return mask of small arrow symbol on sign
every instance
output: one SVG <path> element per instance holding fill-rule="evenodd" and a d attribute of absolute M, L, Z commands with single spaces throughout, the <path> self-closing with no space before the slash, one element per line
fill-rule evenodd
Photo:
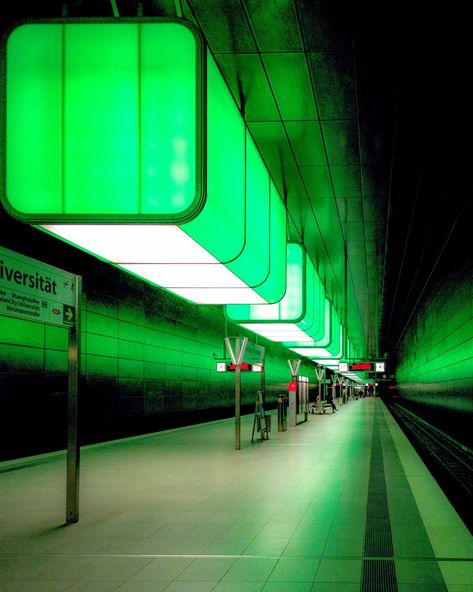
<path fill-rule="evenodd" d="M 75 323 L 75 308 L 71 306 L 67 305 L 63 305 L 63 322 L 67 324 L 71 324 L 71 325 Z"/>

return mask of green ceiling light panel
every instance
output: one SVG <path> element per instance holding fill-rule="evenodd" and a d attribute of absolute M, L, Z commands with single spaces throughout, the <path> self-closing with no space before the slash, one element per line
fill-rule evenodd
<path fill-rule="evenodd" d="M 336 321 L 336 313 L 328 298 L 324 298 L 324 304 L 322 310 L 322 319 L 323 317 L 322 326 L 323 330 L 322 333 L 322 337 L 316 341 L 313 339 L 302 341 L 287 341 L 282 344 L 286 347 L 326 347 L 332 343 L 332 327 Z"/>
<path fill-rule="evenodd" d="M 270 240 L 269 244 L 270 252 L 270 266 L 269 273 L 265 281 L 264 286 L 265 290 L 271 291 L 272 298 L 265 296 L 265 300 L 269 303 L 275 303 L 282 299 L 287 289 L 286 278 L 286 265 L 287 259 L 286 244 L 287 222 L 287 212 L 282 199 L 272 179 L 270 179 L 270 211 L 271 215 L 270 228 Z M 248 216 L 255 216 L 258 221 L 258 213 L 247 213 Z"/>
<path fill-rule="evenodd" d="M 322 359 L 341 359 L 343 356 L 343 348 L 344 328 L 340 321 L 340 319 L 333 306 L 331 306 L 332 311 L 331 318 L 331 339 L 329 344 L 325 346 L 321 346 L 317 344 L 308 346 L 302 343 L 296 347 L 290 346 L 285 343 L 284 345 L 296 353 L 313 359 L 319 358 Z"/>
<path fill-rule="evenodd" d="M 315 267 L 307 254 L 306 290 L 307 296 L 307 305 L 306 314 L 299 324 L 300 328 L 304 331 L 310 340 L 317 340 L 324 336 L 325 328 L 325 290 Z"/>
<path fill-rule="evenodd" d="M 227 305 L 225 308 L 226 315 L 229 320 L 240 323 L 245 322 L 257 322 L 280 323 L 289 321 L 296 322 L 303 317 L 305 310 L 305 299 L 306 295 L 303 289 L 304 284 L 303 279 L 305 272 L 305 261 L 304 252 L 302 246 L 296 243 L 290 243 L 286 244 L 287 254 L 286 281 L 287 287 L 286 292 L 283 298 L 275 304 L 269 305 Z"/>
<path fill-rule="evenodd" d="M 138 276 L 197 303 L 275 303 L 283 297 L 286 289 L 286 210 L 214 60 L 204 46 L 194 26 L 184 21 L 148 19 L 131 21 L 47 22 L 21 25 L 11 32 L 6 44 L 6 181 L 1 198 L 10 213 Z"/>
<path fill-rule="evenodd" d="M 180 228 L 188 246 L 187 262 L 200 251 L 203 259 L 187 263 L 185 259 L 169 264 L 164 259 L 170 255 L 166 245 L 151 250 L 149 261 L 123 263 L 125 259 L 115 262 L 124 268 L 194 302 L 218 304 L 247 302 L 252 303 L 276 302 L 282 298 L 286 289 L 285 267 L 286 263 L 286 211 L 279 194 L 273 184 L 249 133 L 244 130 L 246 146 L 246 157 L 243 161 L 244 167 L 243 178 L 245 182 L 242 194 L 244 198 L 241 209 L 235 212 L 234 218 L 243 217 L 242 235 L 238 236 L 227 231 L 231 226 L 232 203 L 222 203 L 220 192 L 213 194 L 210 174 L 208 179 L 209 196 L 202 212 L 196 219 Z M 208 256 L 217 249 L 204 250 L 202 245 L 207 246 L 206 237 L 221 247 L 218 253 L 222 258 L 230 255 L 229 248 L 236 245 L 242 250 L 234 252 L 235 259 L 227 261 Z M 227 225 L 218 214 L 223 206 L 227 219 Z M 183 257 L 183 252 L 177 245 L 174 254 Z M 222 160 L 218 166 L 224 171 L 225 164 Z M 209 220 L 208 212 L 212 210 L 213 220 Z M 257 182 L 252 178 L 252 174 L 258 178 Z M 199 241 L 194 240 L 197 234 Z"/>
<path fill-rule="evenodd" d="M 331 343 L 332 339 L 332 327 L 337 323 L 336 311 L 327 298 L 324 299 L 323 316 L 323 332 L 319 339 L 315 340 L 313 345 L 319 347 L 327 347 Z"/>
<path fill-rule="evenodd" d="M 226 317 L 234 322 L 238 322 L 246 328 L 273 341 L 311 341 L 316 336 L 323 333 L 323 310 L 324 290 L 314 266 L 308 254 L 300 244 L 294 243 L 287 243 L 286 292 L 284 296 L 277 304 L 269 305 L 226 305 Z"/>
<path fill-rule="evenodd" d="M 315 360 L 320 359 L 340 360 L 344 357 L 343 350 L 343 328 L 340 324 L 338 331 L 338 346 L 330 349 L 318 347 L 303 347 L 289 348 L 293 351 L 298 354 Z"/>
<path fill-rule="evenodd" d="M 207 149 L 206 153 L 207 185 L 207 201 L 198 218 L 186 225 L 185 230 L 194 240 L 203 245 L 221 262 L 227 262 L 236 259 L 244 248 L 245 238 L 245 124 L 225 83 L 212 56 L 207 51 Z M 265 187 L 267 195 L 270 187 Z M 223 239 L 226 231 L 226 240 Z"/>
<path fill-rule="evenodd" d="M 20 25 L 8 37 L 6 53 L 7 83 L 6 137 L 7 145 L 7 194 L 9 207 L 18 217 L 28 220 L 121 220 L 138 215 L 144 219 L 182 222 L 195 215 L 202 204 L 202 136 L 200 112 L 202 91 L 202 44 L 193 29 L 174 22 L 160 23 L 82 23 L 72 24 L 48 23 Z"/>

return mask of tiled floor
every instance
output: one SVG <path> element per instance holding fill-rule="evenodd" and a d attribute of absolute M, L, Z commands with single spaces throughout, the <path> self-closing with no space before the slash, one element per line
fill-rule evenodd
<path fill-rule="evenodd" d="M 233 450 L 233 420 L 226 420 L 83 449 L 81 463 L 81 503 L 79 524 L 65 526 L 65 455 L 47 456 L 23 465 L 0 464 L 0 592 L 146 592 L 356 592 L 370 574 L 391 564 L 395 589 L 404 592 L 473 591 L 473 540 L 379 399 L 352 401 L 337 414 L 309 415 L 308 422 L 285 432 L 272 431 L 269 441 L 250 444 L 253 416 L 243 418 L 241 451 Z M 367 557 L 365 533 L 370 523 L 376 530 L 382 521 L 366 512 L 368 499 L 390 515 L 381 535 L 392 542 L 391 552 L 381 557 Z"/>

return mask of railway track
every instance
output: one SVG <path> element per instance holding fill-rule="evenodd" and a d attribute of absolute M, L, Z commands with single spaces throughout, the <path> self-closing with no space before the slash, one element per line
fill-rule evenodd
<path fill-rule="evenodd" d="M 401 405 L 393 402 L 388 406 L 393 415 L 404 428 L 424 451 L 437 462 L 441 469 L 448 473 L 452 480 L 460 491 L 471 500 L 473 493 L 473 452 L 469 449 L 441 430 L 415 414 Z"/>

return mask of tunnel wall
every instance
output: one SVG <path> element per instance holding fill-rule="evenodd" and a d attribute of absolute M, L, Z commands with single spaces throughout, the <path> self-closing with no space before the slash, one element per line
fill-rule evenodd
<path fill-rule="evenodd" d="M 423 413 L 434 419 L 437 423 L 452 435 L 471 445 L 471 428 L 473 416 L 473 303 L 471 265 L 469 265 L 454 277 L 449 277 L 439 282 L 428 301 L 424 305 L 406 333 L 400 348 L 400 361 L 396 370 L 396 378 L 400 396 L 415 406 Z"/>
<path fill-rule="evenodd" d="M 234 373 L 216 373 L 216 360 L 226 357 L 223 336 L 247 335 L 250 340 L 266 347 L 266 390 L 268 407 L 273 406 L 277 394 L 286 390 L 290 378 L 287 350 L 225 321 L 223 307 L 195 305 L 80 253 L 72 263 L 83 273 L 83 294 L 81 324 L 80 433 L 81 443 L 95 442 L 234 415 Z M 65 427 L 68 335 L 67 329 L 30 321 L 0 316 L 0 449 L 2 459 L 64 448 L 66 440 Z M 252 412 L 261 378 L 259 373 L 242 372 L 242 411 Z M 314 365 L 307 364 L 301 372 L 315 381 Z"/>

